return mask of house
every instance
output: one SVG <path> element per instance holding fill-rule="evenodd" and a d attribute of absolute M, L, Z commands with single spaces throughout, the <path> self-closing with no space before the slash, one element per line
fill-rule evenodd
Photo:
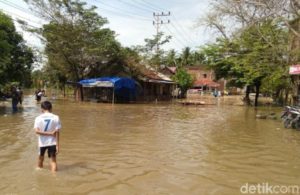
<path fill-rule="evenodd" d="M 78 82 L 68 82 L 69 85 L 73 85 L 74 89 L 75 99 L 78 100 L 86 100 L 98 102 L 128 102 L 143 101 L 141 102 L 170 100 L 173 96 L 173 92 L 177 84 L 167 76 L 150 68 L 145 68 L 140 71 L 139 75 L 134 78 L 116 77 L 104 77 L 85 79 Z"/>
<path fill-rule="evenodd" d="M 141 75 L 139 75 L 137 79 L 140 84 L 140 90 L 138 96 L 138 101 L 159 101 L 168 100 L 172 99 L 173 95 L 173 91 L 174 91 L 176 87 L 176 82 L 172 81 L 170 77 L 162 73 L 149 68 L 141 70 Z"/>
<path fill-rule="evenodd" d="M 130 78 L 122 77 L 97 77 L 99 78 L 84 79 L 73 85 L 75 88 L 75 98 L 77 99 L 99 102 L 109 102 L 113 103 L 118 102 L 130 102 L 136 100 L 136 81 Z"/>
<path fill-rule="evenodd" d="M 207 79 L 212 81 L 215 80 L 215 75 L 213 70 L 209 69 L 205 66 L 189 66 L 187 67 L 186 68 L 187 72 L 194 77 L 195 81 L 202 79 Z"/>
<path fill-rule="evenodd" d="M 163 68 L 160 70 L 161 73 L 169 77 L 170 78 L 174 75 L 175 75 L 177 67 L 169 67 L 167 66 Z"/>
<path fill-rule="evenodd" d="M 212 91 L 216 89 L 224 93 L 226 81 L 223 79 L 221 79 L 217 81 L 215 81 L 215 75 L 214 71 L 210 69 L 203 65 L 201 66 L 189 66 L 185 67 L 186 71 L 194 78 L 194 84 L 192 88 L 192 89 L 196 89 L 204 91 Z M 163 68 L 162 73 L 171 77 L 171 76 L 176 74 L 176 67 L 167 67 Z"/>

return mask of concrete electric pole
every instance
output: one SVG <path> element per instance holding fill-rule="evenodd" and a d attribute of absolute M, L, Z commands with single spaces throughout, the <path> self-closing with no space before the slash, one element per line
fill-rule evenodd
<path fill-rule="evenodd" d="M 160 27 L 164 24 L 169 24 L 170 22 L 170 20 L 165 21 L 161 20 L 161 16 L 162 17 L 170 16 L 171 14 L 170 12 L 166 13 L 162 12 L 161 13 L 157 13 L 153 12 L 153 15 L 154 19 L 153 24 L 156 28 L 156 34 L 157 38 L 160 31 Z M 159 43 L 157 43 L 156 48 L 156 52 L 158 55 L 159 51 Z"/>

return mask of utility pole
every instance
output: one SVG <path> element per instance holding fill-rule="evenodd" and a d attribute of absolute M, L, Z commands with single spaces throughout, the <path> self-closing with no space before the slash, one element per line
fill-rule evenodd
<path fill-rule="evenodd" d="M 160 12 L 162 13 L 157 13 L 153 12 L 153 15 L 154 19 L 153 24 L 156 28 L 156 34 L 157 38 L 160 31 L 160 27 L 164 24 L 169 24 L 170 22 L 170 20 L 165 21 L 161 20 L 161 16 L 162 17 L 170 16 L 171 14 L 170 10 L 168 13 Z M 159 43 L 157 43 L 156 48 L 156 53 L 158 56 L 159 52 Z"/>

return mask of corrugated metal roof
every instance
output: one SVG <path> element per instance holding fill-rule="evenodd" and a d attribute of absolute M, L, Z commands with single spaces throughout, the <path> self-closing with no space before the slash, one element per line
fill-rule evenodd
<path fill-rule="evenodd" d="M 144 81 L 159 83 L 167 83 L 174 84 L 175 82 L 169 77 L 159 72 L 158 72 L 151 68 L 146 68 L 148 69 L 145 69 L 141 71 L 142 75 L 139 77 Z"/>

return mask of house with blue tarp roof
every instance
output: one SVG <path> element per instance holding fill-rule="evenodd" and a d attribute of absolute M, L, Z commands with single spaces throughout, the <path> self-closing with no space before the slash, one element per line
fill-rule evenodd
<path fill-rule="evenodd" d="M 176 83 L 167 76 L 150 68 L 145 68 L 140 71 L 138 75 L 134 79 L 126 77 L 118 77 L 114 76 L 110 77 L 102 77 L 85 79 L 78 82 L 67 81 L 69 82 L 66 82 L 74 87 L 74 96 L 76 100 L 84 100 L 100 102 L 131 102 L 136 101 L 140 102 L 163 101 L 167 101 L 172 99 L 176 94 L 174 92 L 176 88 Z"/>
<path fill-rule="evenodd" d="M 134 79 L 123 77 L 100 77 L 98 78 L 86 79 L 79 81 L 79 83 L 83 88 L 84 99 L 94 99 L 98 101 L 99 102 L 126 102 L 135 101 L 137 93 L 136 87 L 136 83 Z"/>

